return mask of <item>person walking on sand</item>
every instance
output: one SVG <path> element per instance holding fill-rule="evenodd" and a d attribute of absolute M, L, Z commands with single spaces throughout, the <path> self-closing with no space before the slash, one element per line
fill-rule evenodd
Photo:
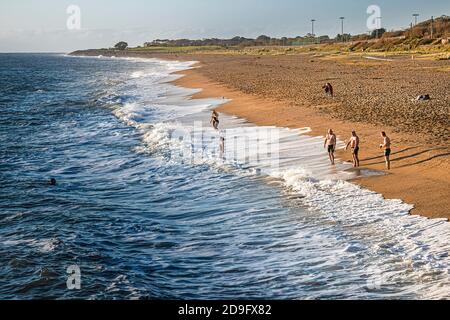
<path fill-rule="evenodd" d="M 220 123 L 219 119 L 219 115 L 214 109 L 212 112 L 210 123 L 212 123 L 214 129 L 217 130 L 218 130 L 219 123 Z"/>
<path fill-rule="evenodd" d="M 352 151 L 353 165 L 355 168 L 360 166 L 359 157 L 359 146 L 360 140 L 357 134 L 356 135 L 356 131 L 352 131 L 352 135 L 345 148 L 346 151 L 350 145 Z"/>
<path fill-rule="evenodd" d="M 333 85 L 332 87 L 331 83 L 327 83 L 322 87 L 325 91 L 325 94 L 328 96 L 334 97 Z"/>
<path fill-rule="evenodd" d="M 384 153 L 386 164 L 387 169 L 390 170 L 391 166 L 390 165 L 391 145 L 391 141 L 389 137 L 387 135 L 385 131 L 381 132 L 381 135 L 383 139 L 383 143 L 381 144 L 380 145 L 380 149 L 384 149 Z"/>
<path fill-rule="evenodd" d="M 334 165 L 335 163 L 335 159 L 334 154 L 336 147 L 336 143 L 337 141 L 336 136 L 333 131 L 332 129 L 329 129 L 324 142 L 324 148 L 328 148 L 327 149 L 331 164 Z"/>

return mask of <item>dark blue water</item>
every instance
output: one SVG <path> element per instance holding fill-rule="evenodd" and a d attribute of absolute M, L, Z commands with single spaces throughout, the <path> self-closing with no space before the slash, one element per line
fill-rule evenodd
<path fill-rule="evenodd" d="M 0 59 L 1 99 L 0 127 L 1 157 L 0 232 L 1 236 L 0 257 L 2 265 L 0 291 L 0 298 L 53 298 L 86 297 L 109 298 L 146 297 L 152 298 L 202 297 L 202 287 L 213 289 L 207 282 L 208 271 L 218 273 L 233 269 L 232 264 L 214 271 L 208 261 L 215 258 L 222 260 L 221 251 L 232 242 L 231 235 L 224 237 L 222 233 L 234 227 L 236 214 L 243 217 L 249 203 L 255 204 L 253 211 L 261 210 L 270 216 L 271 208 L 257 208 L 258 198 L 245 199 L 246 189 L 259 188 L 261 197 L 270 198 L 275 191 L 259 183 L 251 183 L 238 177 L 224 177 L 224 173 L 212 172 L 206 167 L 186 168 L 181 166 L 158 167 L 151 158 L 133 152 L 133 148 L 140 144 L 140 137 L 136 130 L 123 124 L 114 117 L 110 110 L 95 102 L 103 84 L 96 81 L 107 74 L 110 79 L 120 78 L 120 74 L 141 67 L 136 63 L 68 58 L 52 55 L 2 55 Z M 78 263 L 82 273 L 82 291 L 70 291 L 66 289 L 66 267 Z M 57 179 L 57 187 L 46 184 L 51 177 Z M 234 292 L 224 282 L 222 291 Z M 194 185 L 190 179 L 193 173 L 199 181 Z M 213 243 L 201 239 L 212 239 Z M 187 175 L 186 170 L 194 171 Z"/>
<path fill-rule="evenodd" d="M 127 103 L 150 99 L 146 93 L 157 89 L 152 81 L 145 87 L 136 79 L 136 72 L 156 68 L 145 61 L 64 57 L 60 55 L 26 54 L 0 54 L 0 299 L 73 298 L 120 299 L 141 298 L 332 298 L 415 298 L 418 294 L 407 267 L 396 266 L 392 272 L 403 274 L 403 278 L 382 288 L 366 286 L 372 274 L 361 271 L 375 265 L 387 265 L 372 252 L 348 249 L 350 244 L 364 240 L 315 210 L 308 210 L 300 198 L 261 178 L 242 175 L 206 165 L 193 165 L 163 162 L 157 153 L 143 153 L 137 151 L 142 144 L 142 132 L 116 117 L 116 111 Z M 68 290 L 66 283 L 68 276 L 66 268 L 75 264 L 81 269 L 81 290 Z M 448 274 L 437 272 L 426 284 L 431 288 L 448 280 Z M 158 118 L 158 112 L 149 106 L 150 118 Z M 56 178 L 56 187 L 48 184 L 49 178 Z"/>

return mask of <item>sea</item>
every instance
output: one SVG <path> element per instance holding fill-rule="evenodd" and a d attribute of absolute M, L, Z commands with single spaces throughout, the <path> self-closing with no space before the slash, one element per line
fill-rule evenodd
<path fill-rule="evenodd" d="M 381 195 L 353 184 L 350 180 L 356 176 L 384 174 L 376 171 L 351 169 L 351 164 L 338 160 L 336 166 L 331 166 L 323 146 L 323 137 L 312 136 L 308 127 L 296 129 L 257 126 L 237 117 L 221 114 L 218 131 L 211 126 L 211 110 L 230 100 L 226 97 L 193 100 L 192 95 L 201 90 L 178 87 L 172 83 L 185 70 L 197 67 L 194 61 L 168 61 L 153 59 L 102 57 L 77 57 L 60 54 L 0 54 L 0 299 L 330 299 L 450 299 L 450 225 L 445 219 L 429 219 L 408 214 L 413 205 L 394 199 L 387 200 Z"/>

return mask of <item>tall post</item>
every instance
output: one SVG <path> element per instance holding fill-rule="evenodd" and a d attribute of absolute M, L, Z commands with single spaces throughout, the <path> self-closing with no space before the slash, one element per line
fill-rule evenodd
<path fill-rule="evenodd" d="M 448 36 L 448 32 L 447 30 L 448 26 L 448 22 L 450 19 L 450 17 L 444 15 L 443 18 L 444 31 L 443 35 L 444 39 L 447 39 L 448 38 L 447 34 Z"/>
<path fill-rule="evenodd" d="M 345 17 L 341 17 L 339 18 L 341 21 L 341 31 L 342 41 L 345 42 L 344 33 L 344 21 Z"/>
<path fill-rule="evenodd" d="M 417 25 L 418 21 L 419 14 L 416 13 L 414 14 L 413 15 L 415 23 L 414 25 Z"/>
<path fill-rule="evenodd" d="M 377 26 L 376 32 L 376 36 L 377 40 L 379 38 L 379 34 L 381 27 L 381 19 L 382 19 L 381 17 L 377 17 L 377 18 L 379 21 L 378 25 Z"/>
<path fill-rule="evenodd" d="M 314 28 L 314 24 L 316 20 L 315 19 L 311 19 L 312 27 L 312 36 L 315 37 Z"/>
<path fill-rule="evenodd" d="M 431 39 L 433 39 L 433 30 L 434 32 L 433 27 L 434 18 L 432 15 L 431 20 Z"/>
<path fill-rule="evenodd" d="M 444 15 L 443 18 L 443 23 L 444 29 L 443 36 L 446 40 L 447 38 L 447 29 L 448 17 Z"/>

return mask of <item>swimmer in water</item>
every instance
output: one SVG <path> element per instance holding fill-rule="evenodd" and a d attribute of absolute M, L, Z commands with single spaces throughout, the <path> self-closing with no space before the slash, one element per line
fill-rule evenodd
<path fill-rule="evenodd" d="M 224 158 L 225 148 L 225 134 L 223 130 L 221 130 L 219 134 L 219 144 L 220 154 L 220 158 Z"/>

